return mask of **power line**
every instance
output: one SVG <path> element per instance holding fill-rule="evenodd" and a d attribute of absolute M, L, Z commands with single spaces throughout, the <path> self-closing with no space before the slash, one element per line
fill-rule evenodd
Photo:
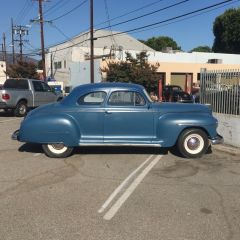
<path fill-rule="evenodd" d="M 183 1 L 173 4 L 157 10 L 141 15 L 137 17 L 131 18 L 133 19 L 129 19 L 125 21 L 124 21 L 111 25 L 111 27 L 113 27 L 123 24 L 139 19 L 153 14 L 169 9 L 182 4 L 191 1 L 189 0 L 183 0 Z M 105 29 L 109 27 L 104 27 L 99 29 L 97 30 L 100 30 Z"/>
<path fill-rule="evenodd" d="M 193 11 L 180 15 L 167 19 L 157 22 L 140 27 L 128 30 L 123 32 L 119 32 L 112 35 L 121 35 L 122 34 L 131 32 L 143 29 L 154 26 L 171 21 L 184 17 L 206 10 L 223 4 L 228 2 L 232 2 L 234 0 L 228 0 L 212 5 Z M 103 38 L 111 36 L 111 35 L 104 35 L 97 38 Z"/>
<path fill-rule="evenodd" d="M 157 28 L 166 26 L 176 23 L 189 19 L 194 18 L 194 17 L 202 15 L 220 8 L 231 5 L 234 3 L 238 2 L 240 0 L 237 0 L 231 3 L 228 3 L 224 5 L 219 6 L 213 9 L 208 10 L 197 14 L 192 15 L 194 16 L 189 16 L 182 19 L 179 19 L 175 21 L 173 21 L 169 23 L 164 24 L 160 26 L 154 27 L 150 27 L 146 29 L 142 30 L 138 30 L 131 32 L 134 33 L 138 33 L 151 30 L 153 29 L 157 29 Z"/>
<path fill-rule="evenodd" d="M 56 4 L 52 6 L 45 11 L 44 12 L 44 16 L 46 16 L 50 13 L 49 12 L 51 13 L 51 9 L 52 11 L 54 8 L 55 12 L 57 7 L 57 9 L 61 7 L 62 7 L 68 3 L 70 2 L 68 0 L 64 1 L 65 0 L 59 0 Z"/>
<path fill-rule="evenodd" d="M 156 4 L 165 0 L 159 0 L 154 2 L 153 2 L 143 6 L 139 8 L 133 10 L 124 14 L 117 16 L 108 20 L 95 25 L 94 27 L 101 25 L 105 23 L 108 23 L 108 21 L 113 21 L 119 18 L 122 18 L 123 17 L 139 11 L 141 11 L 145 8 L 147 8 Z"/>
<path fill-rule="evenodd" d="M 69 14 L 76 10 L 88 1 L 89 0 L 84 0 L 83 2 L 79 4 L 69 11 L 49 21 L 51 21 L 52 22 L 57 20 L 63 17 L 64 17 Z"/>
<path fill-rule="evenodd" d="M 233 2 L 233 0 L 228 0 L 212 5 L 193 11 L 180 15 L 154 23 L 150 24 L 140 27 L 132 29 L 122 32 L 120 32 L 112 34 L 104 35 L 97 38 L 104 38 L 116 35 L 121 35 L 132 32 L 134 33 L 139 32 L 150 30 L 150 26 L 151 27 L 154 27 L 152 29 L 157 28 L 156 25 L 159 25 L 165 23 L 167 24 L 164 25 L 167 25 L 180 21 L 184 20 L 188 18 L 191 18 L 198 15 L 206 13 L 224 6 L 220 6 L 222 5 L 226 6 L 239 1 L 239 0 Z M 64 50 L 83 43 L 90 40 L 90 38 L 84 40 L 73 44 L 69 46 L 58 49 L 54 50 L 56 51 L 59 51 Z M 205 10 L 209 10 L 203 13 L 198 13 L 203 11 Z M 57 44 L 55 44 L 47 47 L 50 48 Z M 194 14 L 196 15 L 189 17 L 189 15 L 191 15 Z M 184 19 L 180 20 L 178 19 L 185 17 Z M 59 43 L 60 44 L 64 43 L 66 41 Z M 168 22 L 172 22 L 171 23 L 167 23 Z M 35 50 L 38 51 L 40 50 Z"/>

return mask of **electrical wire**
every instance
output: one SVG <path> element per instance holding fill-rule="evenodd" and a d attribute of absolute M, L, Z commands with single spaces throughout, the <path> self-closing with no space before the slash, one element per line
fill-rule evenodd
<path fill-rule="evenodd" d="M 112 35 L 122 35 L 131 32 L 135 32 L 135 31 L 154 26 L 159 25 L 163 23 L 167 23 L 168 21 L 172 21 L 178 19 L 182 17 L 186 17 L 193 14 L 201 12 L 205 10 L 206 10 L 222 5 L 226 3 L 232 2 L 234 0 L 228 0 L 215 4 L 193 11 L 167 19 L 165 19 L 165 20 L 150 24 L 140 27 L 128 30 L 123 32 L 119 32 L 112 34 Z M 76 43 L 70 46 L 69 46 L 59 49 L 55 50 L 58 51 L 63 50 L 77 45 L 90 40 L 90 37 L 89 39 Z M 107 35 L 100 36 L 97 38 L 104 38 L 112 36 L 109 34 Z"/>
<path fill-rule="evenodd" d="M 50 22 L 52 22 L 64 17 L 76 10 L 88 1 L 89 0 L 85 0 L 73 8 L 69 11 L 55 18 L 50 20 Z"/>
<path fill-rule="evenodd" d="M 112 27 L 110 22 L 110 18 L 107 2 L 107 0 L 104 0 L 105 10 L 108 21 L 108 27 L 111 33 L 111 36 L 113 34 L 112 29 Z M 111 37 L 112 45 L 116 45 L 116 42 L 113 36 Z"/>
<path fill-rule="evenodd" d="M 159 26 L 155 27 L 151 27 L 147 29 L 135 31 L 131 32 L 134 33 L 138 33 L 151 30 L 166 26 L 176 23 L 190 19 L 207 13 L 221 8 L 227 6 L 232 5 L 232 4 L 237 2 L 240 0 L 235 0 L 237 1 L 234 1 L 230 3 L 228 3 L 224 5 L 219 6 L 213 9 L 208 10 L 200 13 L 194 14 L 193 16 L 189 16 L 182 19 L 179 19 L 175 21 L 173 21 L 169 23 L 163 24 Z"/>
<path fill-rule="evenodd" d="M 163 0 L 159 0 L 154 2 L 153 2 L 143 6 L 139 8 L 133 10 L 124 14 L 117 16 L 108 20 L 95 25 L 93 26 L 96 27 L 102 25 L 105 23 L 108 23 L 109 21 L 113 21 L 115 20 L 131 14 L 136 12 L 141 11 L 144 9 L 154 5 L 160 2 L 165 1 Z"/>
<path fill-rule="evenodd" d="M 131 32 L 143 29 L 154 26 L 171 21 L 184 17 L 200 12 L 217 6 L 222 5 L 228 2 L 232 2 L 234 0 L 226 0 L 219 3 L 215 4 L 193 11 L 183 14 L 167 19 L 161 21 L 146 25 L 132 29 L 126 31 L 120 32 L 113 34 L 114 36 L 116 35 L 120 35 L 122 34 Z M 109 33 L 108 35 L 106 35 L 98 37 L 99 38 L 105 38 L 111 36 Z"/>
<path fill-rule="evenodd" d="M 227 0 L 216 4 L 212 5 L 193 11 L 180 15 L 154 23 L 150 24 L 140 27 L 128 30 L 123 32 L 119 32 L 112 34 L 104 35 L 97 38 L 104 38 L 109 37 L 113 35 L 123 35 L 131 32 L 133 33 L 145 31 L 155 28 L 162 27 L 157 25 L 163 24 L 167 25 L 172 24 L 176 22 L 184 20 L 188 18 L 192 18 L 198 15 L 206 13 L 214 10 L 224 6 L 232 4 L 236 2 L 239 2 L 239 0 L 233 2 L 233 0 Z M 89 38 L 82 41 L 78 42 L 66 47 L 65 47 L 53 50 L 55 51 L 59 51 L 81 44 L 90 40 L 90 38 Z M 50 48 L 56 45 L 55 43 L 54 45 L 48 46 L 46 49 Z M 193 14 L 196 14 L 193 16 L 189 16 Z M 203 11 L 206 11 L 202 13 L 199 13 Z M 35 51 L 40 51 L 40 49 L 39 49 Z M 185 19 L 180 19 L 180 18 L 184 18 Z M 171 22 L 169 23 L 166 22 Z"/>
<path fill-rule="evenodd" d="M 177 6 L 190 1 L 191 0 L 183 0 L 183 1 L 170 5 L 169 5 L 165 7 L 151 12 L 141 15 L 137 17 L 131 18 L 133 19 L 129 19 L 125 21 L 124 21 L 111 25 L 111 27 L 114 27 L 120 25 L 136 20 L 150 15 L 166 10 Z M 108 28 L 109 27 L 105 27 L 98 29 L 99 30 L 100 30 Z"/>

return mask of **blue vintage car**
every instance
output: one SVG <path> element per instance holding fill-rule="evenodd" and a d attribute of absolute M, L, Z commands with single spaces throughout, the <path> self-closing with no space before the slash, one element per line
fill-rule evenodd
<path fill-rule="evenodd" d="M 156 103 L 152 102 L 144 87 L 136 84 L 116 83 L 98 83 L 96 84 L 88 84 L 77 87 L 66 97 L 60 102 L 39 107 L 28 114 L 22 122 L 19 130 L 15 131 L 12 138 L 23 142 L 38 143 L 42 145 L 44 151 L 47 156 L 56 158 L 69 156 L 72 152 L 74 147 L 81 146 L 144 146 L 167 147 L 177 146 L 181 154 L 188 158 L 197 158 L 202 156 L 211 144 L 223 143 L 223 138 L 217 134 L 216 128 L 218 123 L 216 119 L 212 116 L 212 112 L 209 107 L 198 104 L 160 103 Z"/>

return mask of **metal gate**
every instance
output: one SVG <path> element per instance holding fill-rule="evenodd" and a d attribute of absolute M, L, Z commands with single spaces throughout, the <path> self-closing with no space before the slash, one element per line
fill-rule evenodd
<path fill-rule="evenodd" d="M 240 115 L 240 70 L 226 70 L 206 71 L 205 69 L 201 69 L 200 86 L 200 103 L 205 104 L 211 105 L 213 112 L 220 113 L 235 115 Z"/>

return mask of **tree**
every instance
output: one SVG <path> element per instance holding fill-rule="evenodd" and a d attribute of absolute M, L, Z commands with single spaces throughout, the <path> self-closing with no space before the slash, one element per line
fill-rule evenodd
<path fill-rule="evenodd" d="M 149 40 L 143 41 L 145 40 L 139 40 L 148 46 L 152 48 L 157 51 L 161 51 L 167 47 L 171 47 L 174 50 L 181 50 L 181 47 L 177 45 L 177 44 L 172 38 L 165 36 L 162 36 L 158 37 L 154 37 L 147 39 Z"/>
<path fill-rule="evenodd" d="M 192 49 L 190 52 L 212 52 L 212 49 L 208 46 L 199 46 L 197 47 Z"/>
<path fill-rule="evenodd" d="M 240 54 L 240 8 L 237 9 L 230 9 L 226 11 L 221 15 L 216 18 L 213 25 L 213 31 L 215 38 L 213 46 L 213 51 L 215 52 Z"/>
<path fill-rule="evenodd" d="M 133 58 L 133 57 L 130 53 L 126 53 L 126 60 L 128 61 L 114 62 L 110 62 L 107 67 L 101 69 L 101 71 L 106 73 L 107 76 L 106 81 L 113 82 L 128 82 L 140 84 L 144 86 L 147 90 L 149 92 L 153 91 L 156 92 L 158 88 L 158 75 L 156 71 L 159 66 L 159 64 L 152 65 L 148 63 L 147 58 L 148 57 L 146 53 L 147 52 L 142 52 L 135 57 L 137 58 Z"/>
<path fill-rule="evenodd" d="M 39 79 L 39 76 L 36 70 L 37 70 L 37 66 L 34 63 L 30 62 L 20 61 L 20 60 L 15 64 L 10 64 L 7 66 L 6 73 L 9 77 L 14 78 L 28 78 Z"/>

